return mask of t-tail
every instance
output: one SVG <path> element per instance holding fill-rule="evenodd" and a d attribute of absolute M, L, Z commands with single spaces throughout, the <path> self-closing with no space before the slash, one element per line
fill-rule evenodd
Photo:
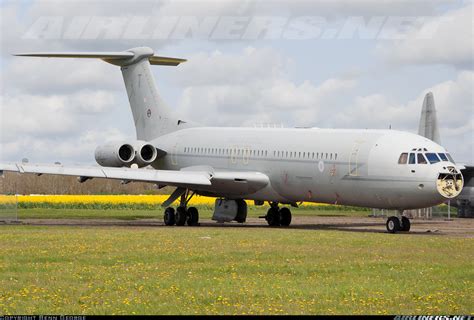
<path fill-rule="evenodd" d="M 183 59 L 158 56 L 154 55 L 154 51 L 150 48 L 146 47 L 138 47 L 120 52 L 59 52 L 55 53 L 49 52 L 27 53 L 14 54 L 18 56 L 45 57 L 62 58 L 97 58 L 121 67 L 123 77 L 136 129 L 137 139 L 148 141 L 171 132 L 176 131 L 191 126 L 191 124 L 178 118 L 166 105 L 158 93 L 154 77 L 150 69 L 150 65 L 177 66 L 187 60 Z"/>

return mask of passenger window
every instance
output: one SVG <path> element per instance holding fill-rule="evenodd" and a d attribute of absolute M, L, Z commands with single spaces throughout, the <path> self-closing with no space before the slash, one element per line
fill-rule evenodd
<path fill-rule="evenodd" d="M 426 159 L 422 153 L 418 153 L 417 156 L 417 163 L 420 164 L 427 164 L 427 160 Z"/>
<path fill-rule="evenodd" d="M 414 153 L 410 153 L 409 156 L 409 164 L 414 164 L 416 163 L 415 159 L 415 155 Z"/>
<path fill-rule="evenodd" d="M 399 158 L 398 163 L 399 164 L 406 164 L 407 162 L 408 157 L 408 153 L 402 153 Z"/>
<path fill-rule="evenodd" d="M 440 162 L 440 160 L 436 154 L 437 153 L 426 153 L 425 155 L 428 160 L 431 164 L 435 163 Z"/>
<path fill-rule="evenodd" d="M 438 155 L 441 159 L 443 161 L 448 161 L 448 159 L 444 153 L 438 153 Z"/>

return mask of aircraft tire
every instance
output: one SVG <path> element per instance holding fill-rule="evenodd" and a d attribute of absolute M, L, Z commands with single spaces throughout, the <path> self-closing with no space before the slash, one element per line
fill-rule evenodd
<path fill-rule="evenodd" d="M 165 210 L 164 215 L 164 222 L 166 226 L 173 226 L 176 222 L 175 210 L 171 207 L 167 207 Z"/>
<path fill-rule="evenodd" d="M 199 213 L 197 208 L 195 207 L 189 207 L 187 211 L 187 221 L 188 226 L 194 226 L 198 225 L 199 221 Z"/>
<path fill-rule="evenodd" d="M 403 216 L 402 215 L 401 222 L 401 231 L 405 231 L 406 232 L 410 231 L 411 224 L 409 219 L 407 217 Z"/>
<path fill-rule="evenodd" d="M 266 219 L 270 227 L 271 226 L 280 226 L 280 215 L 278 209 L 279 208 L 271 207 L 267 212 L 267 214 Z"/>
<path fill-rule="evenodd" d="M 279 210 L 280 220 L 281 227 L 282 226 L 288 226 L 291 224 L 292 216 L 290 209 L 289 209 L 285 207 Z"/>
<path fill-rule="evenodd" d="M 390 233 L 395 233 L 401 230 L 400 222 L 399 218 L 395 216 L 392 216 L 388 218 L 386 224 L 387 231 Z"/>
<path fill-rule="evenodd" d="M 176 213 L 176 225 L 179 226 L 184 226 L 186 222 L 187 216 L 186 208 L 181 206 L 177 208 Z"/>

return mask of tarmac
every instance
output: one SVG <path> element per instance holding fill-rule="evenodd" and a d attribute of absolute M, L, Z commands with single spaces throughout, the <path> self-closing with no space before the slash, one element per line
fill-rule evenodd
<path fill-rule="evenodd" d="M 276 229 L 326 230 L 336 230 L 346 232 L 387 233 L 385 225 L 386 219 L 382 217 L 356 217 L 334 216 L 293 216 L 292 224 L 288 227 L 270 227 Z M 155 219 L 120 220 L 118 219 L 24 219 L 13 222 L 9 222 L 6 224 L 13 224 L 43 226 L 67 226 L 90 227 L 147 227 L 158 228 L 162 227 L 171 228 L 165 225 L 160 217 Z M 468 219 L 454 218 L 450 220 L 441 218 L 436 218 L 431 220 L 415 219 L 411 219 L 411 228 L 410 232 L 400 232 L 400 233 L 416 235 L 432 235 L 474 238 L 474 219 Z M 236 222 L 224 223 L 218 223 L 209 219 L 201 219 L 199 226 L 190 227 L 188 226 L 178 227 L 174 226 L 174 228 L 217 227 L 224 228 L 270 228 L 264 219 L 252 218 L 248 218 L 246 222 L 241 224 Z"/>

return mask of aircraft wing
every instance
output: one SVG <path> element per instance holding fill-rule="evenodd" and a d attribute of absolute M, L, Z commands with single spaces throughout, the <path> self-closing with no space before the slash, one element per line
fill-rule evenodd
<path fill-rule="evenodd" d="M 170 170 L 161 170 L 142 168 L 124 168 L 89 166 L 67 166 L 59 164 L 41 164 L 19 163 L 0 163 L 0 174 L 4 171 L 8 171 L 21 173 L 48 174 L 72 176 L 78 176 L 81 182 L 85 181 L 90 178 L 104 178 L 128 181 L 135 181 L 155 183 L 162 186 L 172 186 L 207 191 L 214 194 L 242 195 L 256 192 L 269 184 L 269 177 L 263 173 L 258 172 L 236 171 L 216 171 L 212 167 L 202 166 L 191 167 L 185 168 L 180 171 Z"/>
<path fill-rule="evenodd" d="M 73 176 L 77 176 L 83 178 L 105 178 L 129 181 L 135 181 L 156 183 L 161 185 L 182 186 L 211 186 L 210 173 L 203 171 L 183 171 L 159 170 L 140 168 L 120 168 L 89 166 L 67 166 L 52 164 L 5 163 L 0 163 L 0 171 L 9 171 L 22 173 L 51 174 Z"/>

